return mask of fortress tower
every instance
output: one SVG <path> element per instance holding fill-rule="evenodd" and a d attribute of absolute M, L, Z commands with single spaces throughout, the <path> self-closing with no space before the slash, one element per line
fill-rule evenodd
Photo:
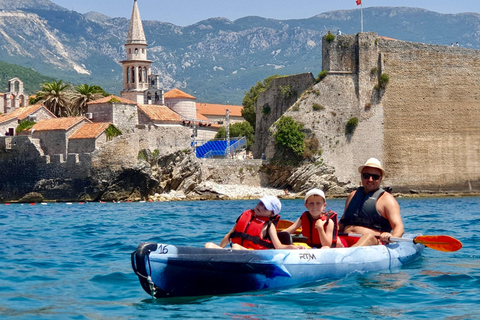
<path fill-rule="evenodd" d="M 122 97 L 140 104 L 154 104 L 163 105 L 163 90 L 160 89 L 159 76 L 151 73 L 151 67 L 152 61 L 147 60 L 147 43 L 138 7 L 136 0 L 134 2 L 127 39 L 125 46 L 126 48 L 126 60 L 121 61 L 123 70 L 123 89 L 121 93 Z"/>

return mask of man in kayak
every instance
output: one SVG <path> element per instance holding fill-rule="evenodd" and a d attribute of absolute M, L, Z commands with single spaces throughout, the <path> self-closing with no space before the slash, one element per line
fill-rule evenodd
<path fill-rule="evenodd" d="M 344 240 L 338 237 L 337 213 L 332 211 L 326 211 L 326 206 L 327 204 L 324 192 L 319 189 L 315 188 L 308 191 L 305 196 L 304 204 L 308 211 L 306 211 L 290 226 L 286 229 L 284 231 L 291 233 L 295 232 L 298 228 L 302 227 L 302 235 L 308 239 L 307 243 L 310 247 L 323 249 L 328 248 L 344 247 L 348 244 L 341 242 Z"/>
<path fill-rule="evenodd" d="M 399 204 L 391 194 L 379 187 L 386 172 L 382 167 L 380 161 L 375 158 L 370 158 L 358 170 L 361 175 L 362 186 L 349 194 L 346 201 L 344 214 L 340 220 L 339 227 L 339 232 L 362 234 L 362 236 L 353 246 L 362 246 L 375 245 L 389 242 L 389 237 L 401 237 L 404 233 L 404 228 L 400 212 Z"/>
<path fill-rule="evenodd" d="M 294 245 L 282 244 L 277 235 L 276 225 L 280 217 L 278 214 L 281 209 L 281 205 L 280 201 L 277 197 L 268 195 L 261 198 L 254 209 L 246 210 L 237 220 L 234 226 L 224 237 L 218 246 L 211 242 L 205 244 L 205 248 L 223 248 L 229 244 L 233 249 L 301 249 L 305 247 L 298 245 Z"/>

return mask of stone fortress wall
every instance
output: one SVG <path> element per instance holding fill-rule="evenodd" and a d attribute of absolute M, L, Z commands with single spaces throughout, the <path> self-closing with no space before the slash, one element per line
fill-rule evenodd
<path fill-rule="evenodd" d="M 480 51 L 461 48 L 400 41 L 380 37 L 374 33 L 360 33 L 356 35 L 339 35 L 331 42 L 323 40 L 323 69 L 328 71 L 327 77 L 307 90 L 297 102 L 284 113 L 305 124 L 305 130 L 313 132 L 320 143 L 324 162 L 334 167 L 336 175 L 341 182 L 359 183 L 358 166 L 373 156 L 381 159 L 387 172 L 383 183 L 394 187 L 394 191 L 406 192 L 410 190 L 449 191 L 469 191 L 480 190 L 480 61 Z M 345 123 L 355 116 L 359 121 L 354 134 L 345 135 Z M 389 74 L 389 81 L 385 89 L 375 89 L 381 74 Z M 311 110 L 314 103 L 322 106 L 321 110 Z"/>
<path fill-rule="evenodd" d="M 28 190 L 39 192 L 47 199 L 71 199 L 73 193 L 80 197 L 82 193 L 92 187 L 90 183 L 93 176 L 105 175 L 105 181 L 109 180 L 108 176 L 115 172 L 120 172 L 128 167 L 134 167 L 139 165 L 139 151 L 146 149 L 157 152 L 157 156 L 170 154 L 180 150 L 190 149 L 189 144 L 190 140 L 189 129 L 184 127 L 165 127 L 143 126 L 140 128 L 136 128 L 134 132 L 121 135 L 112 140 L 102 144 L 100 148 L 90 153 L 70 153 L 46 154 L 41 145 L 40 140 L 29 136 L 0 137 L 0 162 L 3 168 L 2 173 L 2 184 L 0 184 L 0 201 L 22 198 Z"/>

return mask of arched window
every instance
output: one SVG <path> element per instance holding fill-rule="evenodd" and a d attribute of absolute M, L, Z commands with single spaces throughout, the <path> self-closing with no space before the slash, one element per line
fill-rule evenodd
<path fill-rule="evenodd" d="M 147 70 L 146 66 L 143 70 L 144 74 L 143 76 L 145 84 L 146 83 L 148 82 L 147 74 Z"/>
<path fill-rule="evenodd" d="M 131 70 L 131 74 L 132 78 L 131 76 L 132 80 L 131 78 L 132 83 L 135 83 L 135 68 L 132 67 Z"/>
<path fill-rule="evenodd" d="M 135 54 L 138 55 L 138 48 L 135 48 Z"/>
<path fill-rule="evenodd" d="M 129 48 L 128 53 L 131 54 L 132 53 L 131 48 Z"/>
<path fill-rule="evenodd" d="M 130 78 L 130 67 L 127 67 L 126 72 L 127 79 L 127 83 L 130 83 L 131 79 Z"/>
<path fill-rule="evenodd" d="M 139 67 L 138 71 L 139 81 L 137 82 L 142 83 L 143 81 L 143 68 L 141 67 Z"/>

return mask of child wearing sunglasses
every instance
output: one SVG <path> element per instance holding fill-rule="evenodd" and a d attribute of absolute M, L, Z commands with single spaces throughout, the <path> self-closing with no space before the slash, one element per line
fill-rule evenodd
<path fill-rule="evenodd" d="M 401 237 L 404 232 L 404 228 L 400 212 L 399 204 L 391 194 L 380 187 L 385 172 L 379 160 L 375 158 L 369 158 L 366 163 L 358 168 L 361 178 L 362 186 L 351 192 L 346 201 L 344 213 L 339 224 L 339 231 L 349 233 L 358 233 L 363 235 L 353 246 L 375 245 L 388 242 L 390 237 Z"/>

